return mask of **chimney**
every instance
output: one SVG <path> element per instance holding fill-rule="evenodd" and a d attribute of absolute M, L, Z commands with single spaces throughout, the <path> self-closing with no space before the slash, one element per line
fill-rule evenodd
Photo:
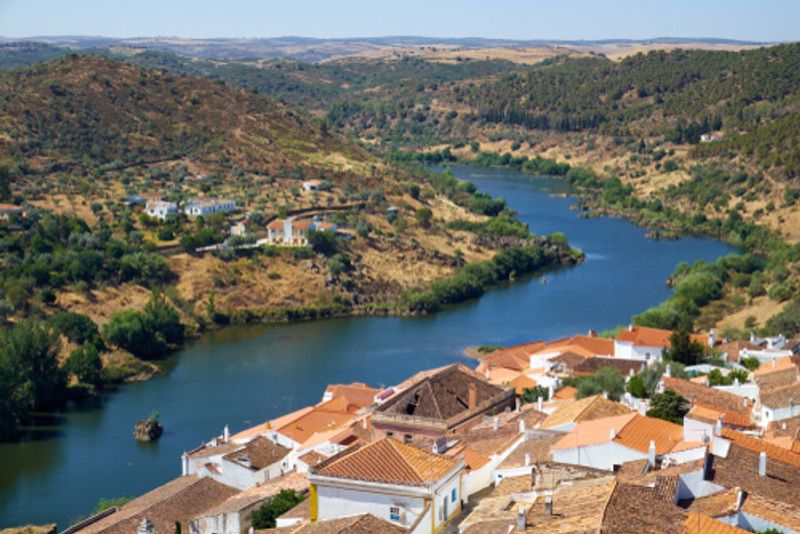
<path fill-rule="evenodd" d="M 666 365 L 664 376 L 669 377 L 671 377 L 671 364 L 667 364 L 667 367 Z"/>
<path fill-rule="evenodd" d="M 225 425 L 223 431 L 223 441 L 228 442 L 230 439 L 230 433 L 229 426 L 227 425 Z"/>
<path fill-rule="evenodd" d="M 743 503 L 743 500 L 744 494 L 740 487 L 736 486 L 738 487 L 735 487 L 736 497 L 736 510 L 738 511 L 740 510 Z"/>
<path fill-rule="evenodd" d="M 608 392 L 604 390 L 602 396 L 603 394 L 603 398 L 607 400 L 608 398 Z"/>
<path fill-rule="evenodd" d="M 525 467 L 526 467 L 530 466 L 531 462 L 531 457 L 529 453 L 526 453 L 524 456 L 524 463 Z"/>
<path fill-rule="evenodd" d="M 516 398 L 515 401 L 515 411 L 518 412 L 520 411 L 521 407 L 521 400 L 518 398 Z"/>
<path fill-rule="evenodd" d="M 154 534 L 154 526 L 152 522 L 145 516 L 142 521 L 138 526 L 137 530 L 137 534 Z"/>
<path fill-rule="evenodd" d="M 543 410 L 543 397 L 540 395 L 537 399 L 537 411 L 542 412 Z"/>
<path fill-rule="evenodd" d="M 647 411 L 647 406 L 644 400 L 639 400 L 638 409 L 639 414 L 645 416 Z"/>
<path fill-rule="evenodd" d="M 609 435 L 609 439 L 613 440 L 614 439 L 616 438 L 616 433 L 617 435 L 616 428 L 612 427 L 610 430 Z"/>
<path fill-rule="evenodd" d="M 474 383 L 470 383 L 468 387 L 468 408 L 471 409 L 475 408 L 477 406 L 478 402 L 477 388 Z"/>
<path fill-rule="evenodd" d="M 524 433 L 526 430 L 526 425 L 524 419 L 520 419 L 519 422 L 519 431 L 520 433 Z"/>
<path fill-rule="evenodd" d="M 525 532 L 527 527 L 527 512 L 524 506 L 520 506 L 518 510 L 517 519 L 517 530 L 521 532 Z"/>
<path fill-rule="evenodd" d="M 546 495 L 545 494 L 544 511 L 544 515 L 548 517 L 553 516 L 553 496 L 550 494 Z"/>
<path fill-rule="evenodd" d="M 771 365 L 774 369 L 776 366 L 776 358 L 773 357 L 771 361 Z"/>
<path fill-rule="evenodd" d="M 765 451 L 761 451 L 759 455 L 759 461 L 758 468 L 759 476 L 765 477 L 767 473 L 767 455 Z"/>
<path fill-rule="evenodd" d="M 490 368 L 487 366 L 484 373 L 486 379 L 489 380 L 490 378 Z"/>
<path fill-rule="evenodd" d="M 655 467 L 656 463 L 656 446 L 654 440 L 651 440 L 649 445 L 648 452 L 648 461 L 651 467 Z"/>
<path fill-rule="evenodd" d="M 634 330 L 634 326 L 631 322 L 628 327 L 628 331 L 633 332 Z"/>
<path fill-rule="evenodd" d="M 713 348 L 716 344 L 716 331 L 713 329 L 709 331 L 708 338 L 708 346 Z"/>
<path fill-rule="evenodd" d="M 722 430 L 723 426 L 722 423 L 722 419 L 718 419 L 715 424 L 714 429 L 714 435 L 718 437 L 722 437 Z"/>
<path fill-rule="evenodd" d="M 189 458 L 188 453 L 184 452 L 181 456 L 182 464 L 182 476 L 185 476 L 189 474 Z"/>
<path fill-rule="evenodd" d="M 552 400 L 554 396 L 555 391 L 553 385 L 549 385 L 551 386 L 548 386 L 548 400 Z"/>
<path fill-rule="evenodd" d="M 494 431 L 498 431 L 499 427 L 499 417 L 495 416 L 493 419 L 493 423 L 492 426 Z"/>

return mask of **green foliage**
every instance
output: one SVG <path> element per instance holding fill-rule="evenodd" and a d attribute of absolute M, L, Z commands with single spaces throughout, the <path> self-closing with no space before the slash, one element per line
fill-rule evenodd
<path fill-rule="evenodd" d="M 430 227 L 433 215 L 432 211 L 428 208 L 420 208 L 415 211 L 415 218 L 418 225 L 423 228 L 428 228 Z"/>
<path fill-rule="evenodd" d="M 769 319 L 766 326 L 766 332 L 770 335 L 776 335 L 782 333 L 788 337 L 791 337 L 800 334 L 800 296 L 796 296 L 793 300 L 786 305 L 782 311 L 775 316 Z"/>
<path fill-rule="evenodd" d="M 102 363 L 96 346 L 92 344 L 83 344 L 73 350 L 65 362 L 64 366 L 64 370 L 75 375 L 81 383 L 96 385 L 102 382 Z"/>
<path fill-rule="evenodd" d="M 483 193 L 474 193 L 468 204 L 469 210 L 475 213 L 481 214 L 493 217 L 497 215 L 505 209 L 506 209 L 506 203 L 503 198 L 493 199 L 490 195 Z"/>
<path fill-rule="evenodd" d="M 60 312 L 52 316 L 48 321 L 49 325 L 57 332 L 61 334 L 74 343 L 80 345 L 86 343 L 96 344 L 100 343 L 100 334 L 99 329 L 92 319 L 85 315 L 72 312 Z"/>
<path fill-rule="evenodd" d="M 160 293 L 154 293 L 143 312 L 135 310 L 125 310 L 114 313 L 103 329 L 103 335 L 107 342 L 125 349 L 140 358 L 146 359 L 157 358 L 166 353 L 170 345 L 180 344 L 184 337 L 184 328 L 176 311 Z"/>
<path fill-rule="evenodd" d="M 301 503 L 305 498 L 294 490 L 288 489 L 284 489 L 254 510 L 251 516 L 251 521 L 253 528 L 260 529 L 275 528 L 277 518 Z"/>
<path fill-rule="evenodd" d="M 166 259 L 162 256 L 157 254 L 142 252 L 135 253 L 123 256 L 120 260 L 120 273 L 122 281 L 132 281 L 145 286 L 151 287 L 171 280 L 174 276 Z"/>
<path fill-rule="evenodd" d="M 118 508 L 126 504 L 133 499 L 129 497 L 113 497 L 111 498 L 101 498 L 98 502 L 94 509 L 91 513 L 91 515 L 95 515 L 103 512 L 112 508 Z"/>
<path fill-rule="evenodd" d="M 640 399 L 649 397 L 646 386 L 644 380 L 641 375 L 635 375 L 629 379 L 626 387 L 626 391 L 635 397 Z"/>
<path fill-rule="evenodd" d="M 705 352 L 703 345 L 692 339 L 687 331 L 679 329 L 673 332 L 670 337 L 670 347 L 664 349 L 663 353 L 663 357 L 666 361 L 679 363 L 687 366 L 696 365 L 703 359 Z"/>
<path fill-rule="evenodd" d="M 746 382 L 748 377 L 748 372 L 744 370 L 734 369 L 729 371 L 728 375 L 723 375 L 721 371 L 715 368 L 708 374 L 709 386 L 726 385 L 732 385 L 737 379 L 740 384 Z"/>
<path fill-rule="evenodd" d="M 606 393 L 609 399 L 617 401 L 620 399 L 625 391 L 625 379 L 615 368 L 609 367 L 599 369 L 595 374 L 588 377 L 583 378 L 579 381 L 576 396 L 579 399 L 598 394 Z"/>
<path fill-rule="evenodd" d="M 537 402 L 540 397 L 545 401 L 549 401 L 549 389 L 540 385 L 538 385 L 533 388 L 525 388 L 520 398 L 521 404 L 527 404 Z"/>
<path fill-rule="evenodd" d="M 326 256 L 330 256 L 336 253 L 338 248 L 338 243 L 334 232 L 327 230 L 318 231 L 316 230 L 311 230 L 307 232 L 307 239 L 309 244 L 314 252 L 323 254 Z"/>
<path fill-rule="evenodd" d="M 780 283 L 774 284 L 769 288 L 768 294 L 769 298 L 777 302 L 783 302 L 789 299 L 796 294 L 796 286 L 793 280 L 786 280 Z"/>
<path fill-rule="evenodd" d="M 426 289 L 415 289 L 408 292 L 403 296 L 402 301 L 411 312 L 430 312 L 438 310 L 440 306 L 459 302 L 482 295 L 486 288 L 505 280 L 511 276 L 529 274 L 545 267 L 555 265 L 559 260 L 550 249 L 535 245 L 523 247 L 514 247 L 503 250 L 489 260 L 467 264 L 454 275 L 448 278 L 435 281 Z"/>
<path fill-rule="evenodd" d="M 524 238 L 529 237 L 530 234 L 526 225 L 517 219 L 503 214 L 485 221 L 470 221 L 461 219 L 452 221 L 447 224 L 447 227 L 454 230 L 467 231 L 483 236 L 490 237 L 515 237 Z"/>
<path fill-rule="evenodd" d="M 26 419 L 30 411 L 50 408 L 62 400 L 66 381 L 64 374 L 59 368 L 57 359 L 58 341 L 56 335 L 43 324 L 27 320 L 12 326 L 0 334 L 0 389 L 3 393 L 0 397 L 0 436 L 6 436 L 14 432 L 18 424 Z"/>
<path fill-rule="evenodd" d="M 740 363 L 747 369 L 750 371 L 754 371 L 760 367 L 760 361 L 758 358 L 750 356 L 752 357 L 746 357 L 742 359 Z"/>
<path fill-rule="evenodd" d="M 349 258 L 343 254 L 337 253 L 330 257 L 327 263 L 328 268 L 333 275 L 338 275 L 349 271 L 352 267 Z"/>
<path fill-rule="evenodd" d="M 680 425 L 683 423 L 683 418 L 690 408 L 688 401 L 678 394 L 671 390 L 665 390 L 664 392 L 655 394 L 651 399 L 650 408 L 647 412 L 648 416 L 662 419 Z"/>
<path fill-rule="evenodd" d="M 634 377 L 641 378 L 645 390 L 645 394 L 642 398 L 651 398 L 655 393 L 659 383 L 665 372 L 668 364 L 670 369 L 670 375 L 677 378 L 688 378 L 683 365 L 675 362 L 666 362 L 662 361 L 654 364 L 644 370 Z"/>

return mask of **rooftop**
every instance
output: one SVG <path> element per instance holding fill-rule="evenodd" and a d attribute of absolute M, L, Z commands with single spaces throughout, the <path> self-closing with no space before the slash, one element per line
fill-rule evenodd
<path fill-rule="evenodd" d="M 490 367 L 500 367 L 520 371 L 526 370 L 530 364 L 530 355 L 545 345 L 542 341 L 537 341 L 496 350 L 481 358 L 483 363 Z"/>
<path fill-rule="evenodd" d="M 282 446 L 263 436 L 259 436 L 245 444 L 243 448 L 227 454 L 223 459 L 233 462 L 245 465 L 245 461 L 249 464 L 249 468 L 256 471 L 266 468 L 280 461 L 291 452 L 291 449 Z"/>
<path fill-rule="evenodd" d="M 656 454 L 662 455 L 684 445 L 683 439 L 683 427 L 663 420 L 640 415 L 633 412 L 627 414 L 604 418 L 580 423 L 562 438 L 553 446 L 551 450 L 562 450 L 601 444 L 612 441 L 626 447 L 644 453 L 648 452 L 651 440 L 655 443 Z M 703 446 L 699 442 L 696 446 Z"/>
<path fill-rule="evenodd" d="M 750 426 L 750 408 L 745 405 L 745 399 L 737 395 L 708 386 L 683 379 L 664 376 L 662 380 L 665 388 L 674 391 L 691 402 L 715 409 L 724 413 L 726 422 L 740 426 Z"/>
<path fill-rule="evenodd" d="M 671 346 L 670 338 L 674 331 L 640 326 L 633 326 L 622 330 L 618 335 L 616 339 L 624 342 L 629 342 L 637 346 L 660 347 L 665 348 Z M 704 336 L 694 334 L 690 336 L 691 340 L 705 345 L 708 339 Z"/>
<path fill-rule="evenodd" d="M 760 399 L 761 404 L 772 409 L 784 408 L 800 404 L 800 384 L 796 381 L 787 385 L 761 392 Z"/>
<path fill-rule="evenodd" d="M 475 372 L 460 364 L 456 364 L 445 368 L 435 374 L 425 377 L 392 397 L 375 410 L 376 422 L 379 415 L 406 416 L 442 422 L 446 422 L 479 406 L 485 405 L 495 401 L 499 402 L 508 397 L 511 392 L 509 389 L 491 384 Z M 470 388 L 474 391 L 474 406 L 470 405 Z"/>
<path fill-rule="evenodd" d="M 631 411 L 628 407 L 618 402 L 606 399 L 599 395 L 595 395 L 561 405 L 553 412 L 544 419 L 541 424 L 541 428 L 551 428 L 570 423 L 575 423 L 630 413 Z"/>
<path fill-rule="evenodd" d="M 459 461 L 453 458 L 437 455 L 412 445 L 403 443 L 392 438 L 386 438 L 367 445 L 356 446 L 339 453 L 310 470 L 312 474 L 322 476 L 408 486 L 422 486 L 441 478 L 459 465 Z"/>
<path fill-rule="evenodd" d="M 342 397 L 347 400 L 350 404 L 363 408 L 367 407 L 374 403 L 374 398 L 381 390 L 373 388 L 364 383 L 355 382 L 350 384 L 333 384 L 327 386 L 325 393 L 332 398 Z"/>
<path fill-rule="evenodd" d="M 373 534 L 377 533 L 386 534 L 406 534 L 407 530 L 399 526 L 369 514 L 350 516 L 310 523 L 305 522 L 295 526 L 269 530 L 254 530 L 255 533 L 265 534 L 271 532 L 286 534 Z"/>

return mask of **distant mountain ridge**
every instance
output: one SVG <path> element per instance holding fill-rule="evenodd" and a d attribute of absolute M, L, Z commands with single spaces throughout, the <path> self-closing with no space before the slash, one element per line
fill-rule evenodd
<path fill-rule="evenodd" d="M 176 37 L 146 37 L 116 38 L 97 36 L 35 36 L 23 38 L 9 38 L 0 36 L 0 43 L 23 42 L 38 42 L 64 48 L 81 49 L 119 47 L 145 48 L 169 51 L 212 59 L 255 59 L 269 57 L 298 59 L 304 61 L 321 61 L 343 55 L 356 55 L 366 52 L 384 49 L 432 46 L 480 49 L 511 47 L 535 48 L 577 47 L 590 49 L 611 46 L 694 45 L 747 47 L 768 44 L 760 42 L 711 37 L 688 38 L 684 37 L 658 37 L 650 39 L 625 39 L 573 40 L 530 39 L 526 40 L 472 37 L 459 38 L 412 36 L 396 36 L 340 38 L 316 38 L 293 36 L 266 38 L 221 38 L 191 39 Z"/>

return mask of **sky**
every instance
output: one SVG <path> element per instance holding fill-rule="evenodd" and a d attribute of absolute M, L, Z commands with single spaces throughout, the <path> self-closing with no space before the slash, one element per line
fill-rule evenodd
<path fill-rule="evenodd" d="M 172 36 L 192 38 L 209 37 L 259 37 L 296 36 L 329 38 L 404 35 L 443 37 L 479 37 L 515 39 L 588 40 L 611 38 L 646 39 L 656 37 L 715 37 L 770 42 L 800 40 L 800 0 L 435 0 L 0 0 L 0 36 L 12 37 L 74 35 L 121 37 Z"/>

